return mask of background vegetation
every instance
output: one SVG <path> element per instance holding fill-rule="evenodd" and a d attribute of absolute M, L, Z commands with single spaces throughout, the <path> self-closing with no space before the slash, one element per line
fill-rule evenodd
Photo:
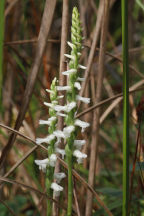
<path fill-rule="evenodd" d="M 49 0 L 45 1 L 37 0 L 0 0 L 0 85 L 2 98 L 0 102 L 0 177 L 0 216 L 15 215 L 37 216 L 46 214 L 46 201 L 44 176 L 33 162 L 35 158 L 43 159 L 46 154 L 45 149 L 36 146 L 34 141 L 36 137 L 44 137 L 47 133 L 47 128 L 38 125 L 39 119 L 48 119 L 48 110 L 44 107 L 43 102 L 50 101 L 45 89 L 50 87 L 51 81 L 55 76 L 60 79 L 61 85 L 67 81 L 61 78 L 61 72 L 66 70 L 67 62 L 63 56 L 64 52 L 69 52 L 66 42 L 70 37 L 71 15 L 73 6 L 77 6 L 81 14 L 84 38 L 83 44 L 84 48 L 80 61 L 87 67 L 86 72 L 80 75 L 87 79 L 83 84 L 83 96 L 91 98 L 91 103 L 87 105 L 80 105 L 78 112 L 83 120 L 90 122 L 91 126 L 83 135 L 82 139 L 86 139 L 87 143 L 83 150 L 88 156 L 84 161 L 83 165 L 76 165 L 74 175 L 74 194 L 73 213 L 79 215 L 101 215 L 109 215 L 122 216 L 122 170 L 123 158 L 122 149 L 123 119 L 122 92 L 123 82 L 121 12 L 121 2 L 117 0 L 110 0 L 107 8 L 107 0 L 75 0 L 71 1 L 65 0 Z M 130 0 L 128 6 L 128 19 L 129 25 L 128 30 L 130 89 L 131 93 L 129 97 L 130 112 L 129 116 L 130 126 L 129 140 L 130 144 L 130 196 L 129 209 L 130 215 L 144 216 L 144 205 L 143 194 L 144 188 L 143 165 L 143 133 L 138 133 L 138 129 L 143 132 L 143 121 L 142 117 L 143 105 L 143 87 L 144 81 L 143 64 L 144 54 L 143 50 L 144 36 L 144 1 Z M 63 182 L 64 192 L 60 199 L 60 210 L 59 215 L 66 215 L 65 209 L 67 205 L 67 177 Z M 66 170 L 61 160 L 60 167 Z M 104 208 L 108 208 L 111 213 L 106 212 Z M 141 124 L 139 128 L 138 119 Z"/>

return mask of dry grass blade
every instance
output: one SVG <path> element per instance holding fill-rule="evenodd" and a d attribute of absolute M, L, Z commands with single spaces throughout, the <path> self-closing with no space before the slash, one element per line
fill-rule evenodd
<path fill-rule="evenodd" d="M 96 96 L 95 100 L 96 102 L 100 102 L 102 95 L 102 90 L 104 75 L 104 66 L 105 58 L 106 40 L 107 32 L 109 13 L 109 0 L 104 0 L 103 4 L 104 4 L 103 16 L 102 25 L 101 36 L 100 45 L 99 62 L 98 75 L 96 92 Z M 99 124 L 100 112 L 100 108 L 98 108 L 94 113 L 92 129 L 93 131 L 90 156 L 90 160 L 89 171 L 88 182 L 90 186 L 94 187 L 94 181 L 96 165 L 97 158 L 98 152 L 98 148 L 99 128 Z M 87 216 L 91 216 L 92 212 L 93 195 L 88 189 L 87 193 L 86 206 L 86 210 L 85 215 Z"/>
<path fill-rule="evenodd" d="M 20 130 L 19 129 L 25 116 L 32 94 L 36 80 L 39 70 L 41 63 L 41 62 L 46 45 L 47 40 L 50 29 L 56 4 L 56 0 L 50 1 L 52 0 L 47 0 L 45 4 L 44 12 L 42 20 L 42 22 L 39 35 L 38 40 L 36 51 L 36 55 L 35 57 L 33 66 L 28 78 L 25 91 L 24 94 L 20 111 L 16 121 L 15 128 L 16 130 Z M 7 144 L 4 148 L 0 159 L 0 167 L 1 169 L 6 158 L 12 147 L 16 137 L 16 134 L 12 134 L 9 139 L 8 143 Z"/>
<path fill-rule="evenodd" d="M 86 68 L 84 79 L 85 77 L 85 81 L 82 85 L 81 91 L 80 93 L 81 97 L 84 93 L 85 89 L 88 79 L 92 64 L 95 52 L 96 46 L 98 42 L 100 30 L 101 24 L 103 13 L 103 1 L 104 0 L 100 1 L 100 4 L 98 12 L 96 25 L 95 28 L 94 37 L 91 48 L 90 53 L 88 58 L 87 69 Z M 78 106 L 80 106 L 80 102 L 79 101 Z"/>
<path fill-rule="evenodd" d="M 73 191 L 75 202 L 77 214 L 79 216 L 81 216 L 78 202 L 76 191 L 75 187 L 76 187 L 74 178 L 73 177 L 74 187 Z"/>
<path fill-rule="evenodd" d="M 18 45 L 32 43 L 37 43 L 38 41 L 38 39 L 31 39 L 27 40 L 22 40 L 14 41 L 6 42 L 5 41 L 4 46 L 14 45 Z M 48 38 L 47 43 L 58 43 L 61 41 L 53 39 L 49 39 Z"/>

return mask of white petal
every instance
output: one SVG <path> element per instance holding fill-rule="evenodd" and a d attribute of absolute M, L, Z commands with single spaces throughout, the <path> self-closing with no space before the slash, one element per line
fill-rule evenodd
<path fill-rule="evenodd" d="M 83 145 L 87 143 L 86 142 L 85 140 L 74 140 L 74 145 L 79 151 Z"/>
<path fill-rule="evenodd" d="M 58 116 L 66 117 L 66 114 L 65 114 L 58 112 L 55 114 Z"/>
<path fill-rule="evenodd" d="M 62 172 L 58 173 L 54 173 L 54 178 L 56 179 L 57 183 L 60 183 L 61 180 L 66 177 L 66 174 Z"/>
<path fill-rule="evenodd" d="M 65 135 L 66 138 L 70 137 L 71 133 L 75 130 L 75 127 L 72 125 L 70 126 L 65 127 L 63 131 Z"/>
<path fill-rule="evenodd" d="M 64 54 L 65 57 L 66 55 L 66 57 L 71 59 L 74 60 L 75 60 L 74 56 L 68 54 Z"/>
<path fill-rule="evenodd" d="M 57 90 L 60 91 L 67 90 L 65 91 L 70 90 L 71 90 L 71 87 L 69 86 L 57 86 Z"/>
<path fill-rule="evenodd" d="M 87 104 L 90 103 L 90 98 L 82 97 L 79 95 L 77 95 L 76 98 L 76 100 L 79 100 Z"/>
<path fill-rule="evenodd" d="M 72 102 L 66 105 L 66 112 L 70 112 L 72 109 L 76 107 L 76 102 Z"/>
<path fill-rule="evenodd" d="M 73 49 L 74 45 L 70 42 L 68 40 L 67 44 Z"/>
<path fill-rule="evenodd" d="M 87 68 L 84 66 L 79 64 L 78 67 L 85 70 Z"/>
<path fill-rule="evenodd" d="M 60 130 L 57 130 L 52 133 L 57 137 L 61 138 L 65 138 L 65 137 L 64 133 Z"/>
<path fill-rule="evenodd" d="M 72 69 L 62 72 L 63 75 L 67 75 L 68 76 L 73 73 L 76 73 L 78 71 L 75 69 Z"/>
<path fill-rule="evenodd" d="M 82 78 L 78 77 L 77 80 L 80 81 L 85 81 L 85 78 Z"/>
<path fill-rule="evenodd" d="M 54 94 L 54 91 L 50 90 L 51 89 L 47 89 L 45 90 L 49 93 Z"/>
<path fill-rule="evenodd" d="M 65 154 L 65 150 L 63 149 L 57 148 L 55 149 L 56 153 L 58 153 L 62 155 L 62 159 L 64 159 Z"/>
<path fill-rule="evenodd" d="M 82 159 L 87 158 L 87 155 L 78 150 L 76 150 L 73 152 L 73 156 L 77 157 L 77 161 L 78 163 L 82 163 Z"/>
<path fill-rule="evenodd" d="M 86 122 L 82 121 L 78 119 L 76 119 L 74 125 L 78 126 L 82 128 L 82 132 L 84 132 L 84 129 L 90 126 L 90 124 Z"/>
<path fill-rule="evenodd" d="M 55 167 L 56 161 L 57 159 L 56 154 L 51 154 L 50 158 L 49 159 L 49 165 L 53 167 Z"/>
<path fill-rule="evenodd" d="M 49 106 L 47 107 L 53 108 L 54 105 L 51 103 L 44 102 L 44 105 Z"/>
<path fill-rule="evenodd" d="M 52 117 L 47 120 L 39 120 L 39 124 L 43 124 L 50 125 L 52 122 L 53 121 L 57 120 L 56 119 L 56 117 L 54 116 Z"/>
<path fill-rule="evenodd" d="M 81 53 L 80 52 L 76 53 L 79 55 L 77 56 L 81 56 Z"/>
<path fill-rule="evenodd" d="M 75 82 L 74 85 L 74 87 L 78 89 L 79 91 L 81 88 L 81 86 L 79 82 Z"/>
<path fill-rule="evenodd" d="M 61 95 L 57 97 L 59 99 L 64 98 L 64 95 Z"/>
<path fill-rule="evenodd" d="M 59 112 L 58 113 L 62 111 L 66 111 L 66 106 L 57 105 L 54 107 L 55 111 Z"/>
<path fill-rule="evenodd" d="M 47 158 L 48 159 L 41 160 L 37 160 L 33 161 L 40 167 L 38 168 L 44 172 L 46 172 L 46 168 L 49 163 L 49 159 Z"/>
<path fill-rule="evenodd" d="M 48 143 L 56 137 L 52 134 L 44 138 L 37 138 L 36 141 L 37 144 L 46 143 Z"/>
<path fill-rule="evenodd" d="M 63 191 L 63 187 L 62 187 L 56 183 L 54 181 L 51 185 L 51 189 L 55 190 L 54 191 L 54 194 L 57 198 L 59 196 L 61 191 Z"/>
<path fill-rule="evenodd" d="M 64 106 L 57 105 L 53 108 L 58 112 L 62 111 L 69 112 L 75 107 L 76 107 L 76 102 L 72 102 Z"/>

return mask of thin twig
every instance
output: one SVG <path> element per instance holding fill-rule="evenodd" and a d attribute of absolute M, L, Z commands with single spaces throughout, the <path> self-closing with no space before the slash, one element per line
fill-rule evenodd
<path fill-rule="evenodd" d="M 19 40 L 17 41 L 4 42 L 4 46 L 15 45 L 22 45 L 20 44 L 24 45 L 23 44 L 33 43 L 37 43 L 38 41 L 37 37 L 36 39 Z M 50 39 L 49 40 L 48 38 L 47 43 L 60 43 L 60 40 Z"/>
<path fill-rule="evenodd" d="M 11 215 L 16 216 L 16 215 L 12 209 L 1 199 L 0 198 L 0 203 L 2 203 L 8 210 L 11 214 Z"/>

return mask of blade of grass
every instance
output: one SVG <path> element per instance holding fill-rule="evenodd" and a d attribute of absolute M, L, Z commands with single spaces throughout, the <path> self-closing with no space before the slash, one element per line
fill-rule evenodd
<path fill-rule="evenodd" d="M 123 0 L 121 1 L 122 13 L 122 37 L 123 57 L 123 101 L 124 99 L 123 106 L 123 203 L 122 214 L 123 216 L 127 216 L 128 215 L 128 211 L 129 193 L 129 91 L 129 77 L 128 58 L 128 2 L 127 0 Z"/>
<path fill-rule="evenodd" d="M 3 77 L 2 79 L 3 76 L 2 74 L 3 72 L 3 48 L 4 32 L 4 10 L 5 0 L 1 0 L 0 3 L 0 103 L 2 104 L 2 81 Z M 2 106 L 0 106 L 0 111 L 2 111 Z"/>

